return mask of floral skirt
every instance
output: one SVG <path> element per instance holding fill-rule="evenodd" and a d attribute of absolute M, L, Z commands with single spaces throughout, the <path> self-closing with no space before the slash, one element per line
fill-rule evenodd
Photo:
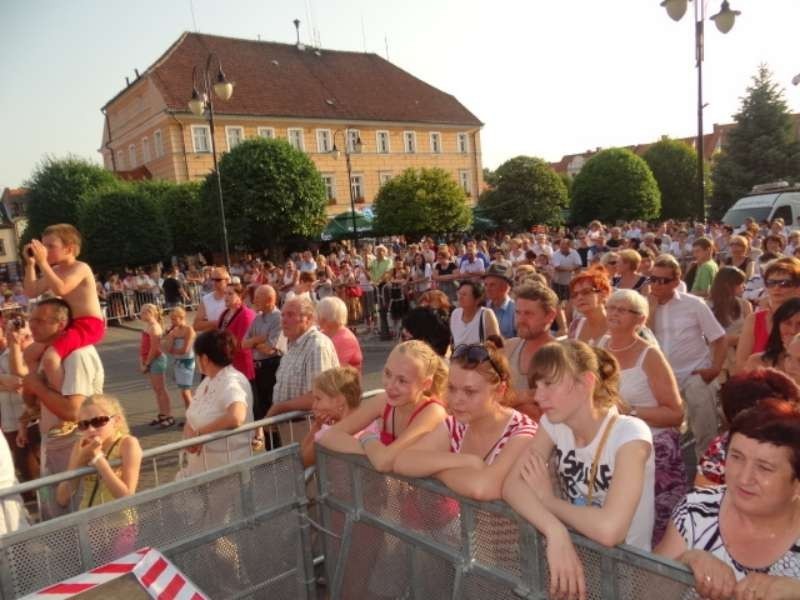
<path fill-rule="evenodd" d="M 685 466 L 681 452 L 679 433 L 673 429 L 669 429 L 654 434 L 655 466 L 655 519 L 652 542 L 654 548 L 663 536 L 670 518 L 673 508 L 686 495 L 688 488 Z"/>

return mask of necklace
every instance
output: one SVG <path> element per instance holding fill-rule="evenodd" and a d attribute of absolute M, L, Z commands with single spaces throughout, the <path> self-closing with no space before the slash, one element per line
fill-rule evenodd
<path fill-rule="evenodd" d="M 614 348 L 611 346 L 610 339 L 607 347 L 609 351 L 616 352 L 623 352 L 628 350 L 631 348 L 639 341 L 637 337 L 635 337 L 632 343 L 622 348 Z"/>

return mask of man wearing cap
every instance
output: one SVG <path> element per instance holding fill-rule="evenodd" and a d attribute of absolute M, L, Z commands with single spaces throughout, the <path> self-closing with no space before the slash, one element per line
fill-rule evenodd
<path fill-rule="evenodd" d="M 493 310 L 497 319 L 502 337 L 506 339 L 516 337 L 515 302 L 510 298 L 509 294 L 513 281 L 513 274 L 511 266 L 498 262 L 491 264 L 484 277 L 485 290 L 487 299 L 487 306 Z"/>

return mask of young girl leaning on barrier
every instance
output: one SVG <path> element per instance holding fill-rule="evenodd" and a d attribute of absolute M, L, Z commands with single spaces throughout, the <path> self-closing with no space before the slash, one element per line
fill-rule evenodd
<path fill-rule="evenodd" d="M 547 555 L 551 576 L 551 596 L 586 598 L 583 568 L 565 527 L 571 528 L 603 545 L 613 546 L 624 542 L 649 551 L 654 521 L 654 464 L 651 430 L 642 420 L 619 413 L 619 365 L 607 351 L 574 340 L 546 344 L 533 357 L 529 380 L 543 414 L 537 435 L 517 462 L 503 485 L 503 498 L 547 538 Z M 548 467 L 548 460 L 554 460 L 561 496 L 555 494 Z"/>
<path fill-rule="evenodd" d="M 509 385 L 510 375 L 507 360 L 492 342 L 482 344 L 462 345 L 456 348 L 451 358 L 446 396 L 451 415 L 441 424 L 397 457 L 394 467 L 396 473 L 413 477 L 435 476 L 458 494 L 480 500 L 492 500 L 500 498 L 504 479 L 537 430 L 537 425 L 530 418 L 506 405 L 513 391 Z"/>
<path fill-rule="evenodd" d="M 384 393 L 363 401 L 357 410 L 334 425 L 321 436 L 319 443 L 330 450 L 341 452 L 366 455 L 376 470 L 383 472 L 392 471 L 397 455 L 438 426 L 446 418 L 446 410 L 440 399 L 447 379 L 447 369 L 442 361 L 426 343 L 415 340 L 399 343 L 388 357 L 383 373 Z"/>

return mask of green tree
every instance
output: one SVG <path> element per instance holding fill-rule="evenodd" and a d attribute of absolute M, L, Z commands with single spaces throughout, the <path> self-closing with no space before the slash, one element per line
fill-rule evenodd
<path fill-rule="evenodd" d="M 81 214 L 86 203 L 98 193 L 118 188 L 123 184 L 110 172 L 99 166 L 79 158 L 71 156 L 63 159 L 47 157 L 38 165 L 25 185 L 29 188 L 28 225 L 22 241 L 26 243 L 34 237 L 39 237 L 44 229 L 49 225 L 57 223 L 67 223 L 80 227 Z M 86 240 L 84 251 L 88 248 L 90 240 Z"/>
<path fill-rule="evenodd" d="M 268 247 L 274 250 L 288 239 L 296 236 L 315 237 L 320 234 L 326 222 L 325 212 L 326 198 L 324 183 L 312 160 L 305 153 L 294 148 L 284 140 L 257 138 L 242 143 L 224 155 L 219 164 L 229 239 L 231 248 L 260 249 Z M 204 222 L 214 226 L 213 248 L 221 248 L 220 218 L 216 174 L 211 173 L 203 183 L 201 194 L 203 205 Z"/>
<path fill-rule="evenodd" d="M 166 181 L 144 181 L 136 184 L 137 189 L 142 193 L 153 197 L 160 205 L 173 245 L 172 252 L 177 255 L 193 254 L 212 249 L 211 240 L 217 240 L 212 233 L 218 226 L 218 219 L 207 221 L 200 195 L 201 184 L 197 182 L 177 183 Z"/>
<path fill-rule="evenodd" d="M 495 186 L 497 182 L 496 179 L 496 172 L 487 167 L 483 167 L 483 178 L 486 185 L 491 187 Z"/>
<path fill-rule="evenodd" d="M 464 191 L 447 171 L 437 168 L 423 168 L 418 170 L 411 167 L 382 186 L 375 200 L 373 208 L 375 214 L 374 227 L 375 231 L 382 234 L 400 234 L 419 235 L 466 231 L 472 223 L 472 214 Z"/>
<path fill-rule="evenodd" d="M 571 219 L 577 223 L 587 223 L 595 219 L 611 222 L 618 220 L 651 219 L 657 218 L 661 209 L 659 188 L 653 174 L 645 161 L 627 149 L 615 148 L 601 151 L 589 159 L 575 178 L 572 189 Z"/>
<path fill-rule="evenodd" d="M 124 183 L 115 190 L 101 193 L 83 205 L 81 227 L 84 237 L 91 241 L 87 249 L 87 260 L 95 269 L 101 269 L 126 265 L 145 265 L 161 261 L 170 256 L 172 249 L 171 235 L 160 202 L 156 196 L 147 192 L 143 187 Z"/>
<path fill-rule="evenodd" d="M 649 147 L 642 157 L 650 168 L 657 182 L 661 195 L 661 219 L 687 219 L 700 217 L 700 208 L 698 200 L 697 165 L 697 153 L 692 147 L 681 141 L 664 139 Z"/>
<path fill-rule="evenodd" d="M 542 159 L 524 156 L 519 156 L 502 163 L 495 172 L 496 186 L 482 194 L 478 204 L 486 215 L 505 229 L 514 230 L 526 229 L 537 224 L 558 225 L 562 220 L 561 211 L 568 206 L 567 187 L 561 177 Z"/>
<path fill-rule="evenodd" d="M 712 171 L 713 189 L 712 206 L 712 217 L 719 218 L 739 198 L 750 191 L 754 185 L 785 179 L 796 179 L 800 174 L 800 148 L 792 133 L 791 115 L 783 95 L 783 90 L 772 79 L 772 74 L 765 65 L 761 65 L 747 90 L 746 96 L 742 98 L 740 110 L 735 116 L 735 127 L 730 131 L 722 151 L 716 159 Z"/>

